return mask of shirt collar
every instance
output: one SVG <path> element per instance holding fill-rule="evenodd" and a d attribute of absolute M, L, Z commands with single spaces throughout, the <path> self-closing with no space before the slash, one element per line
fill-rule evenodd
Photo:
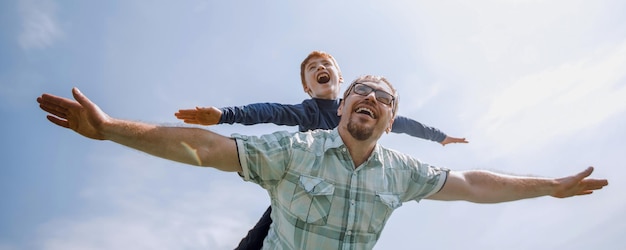
<path fill-rule="evenodd" d="M 347 148 L 338 132 L 337 126 L 330 131 L 330 135 L 324 144 L 324 152 L 325 152 L 331 149 L 345 150 L 347 153 Z M 375 147 L 367 161 L 369 163 L 379 163 L 379 164 L 383 162 L 382 155 L 383 155 L 382 148 L 378 142 Z"/>
<path fill-rule="evenodd" d="M 330 131 L 330 135 L 326 140 L 324 144 L 324 152 L 328 151 L 330 149 L 335 149 L 346 148 L 346 147 L 338 132 L 338 128 L 336 127 Z"/>

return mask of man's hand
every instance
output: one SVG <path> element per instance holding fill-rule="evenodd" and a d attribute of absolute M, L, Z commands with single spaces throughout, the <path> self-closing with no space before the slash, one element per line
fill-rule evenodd
<path fill-rule="evenodd" d="M 468 141 L 464 138 L 459 138 L 447 136 L 444 140 L 439 143 L 443 145 L 441 146 L 445 146 L 446 144 L 453 143 L 468 143 Z"/>
<path fill-rule="evenodd" d="M 201 108 L 203 107 L 196 107 L 196 109 L 192 109 L 178 110 L 180 111 L 174 114 L 177 118 L 182 120 L 186 123 L 190 124 L 207 125 L 214 125 L 219 123 L 222 113 L 222 111 L 215 107 Z"/>
<path fill-rule="evenodd" d="M 111 121 L 111 118 L 99 108 L 96 104 L 92 102 L 75 87 L 71 90 L 76 101 L 65 98 L 48 94 L 44 94 L 36 99 L 41 109 L 49 113 L 46 118 L 53 123 L 59 126 L 71 129 L 84 136 L 92 139 L 103 140 L 107 138 L 101 132 L 104 124 Z"/>
<path fill-rule="evenodd" d="M 587 195 L 593 193 L 594 190 L 598 190 L 608 185 L 608 181 L 605 179 L 589 179 L 586 177 L 590 176 L 593 171 L 593 167 L 590 167 L 585 170 L 575 175 L 567 177 L 556 179 L 556 186 L 551 196 L 559 198 L 564 198 L 579 195 Z"/>

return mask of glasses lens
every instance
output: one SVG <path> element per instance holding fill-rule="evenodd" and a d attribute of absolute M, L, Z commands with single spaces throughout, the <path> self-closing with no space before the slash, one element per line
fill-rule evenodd
<path fill-rule="evenodd" d="M 369 86 L 364 84 L 358 83 L 354 85 L 354 87 L 353 91 L 357 94 L 365 96 L 369 94 L 373 91 L 375 92 L 376 99 L 380 102 L 387 105 L 391 105 L 393 101 L 393 96 L 390 94 L 384 91 L 380 90 L 376 90 Z"/>
<path fill-rule="evenodd" d="M 381 91 L 377 91 L 376 94 L 376 98 L 378 101 L 387 105 L 389 105 L 392 103 L 393 97 L 389 94 L 385 92 Z"/>
<path fill-rule="evenodd" d="M 367 95 L 373 91 L 374 89 L 366 85 L 362 84 L 359 83 L 354 86 L 354 92 L 360 95 Z"/>

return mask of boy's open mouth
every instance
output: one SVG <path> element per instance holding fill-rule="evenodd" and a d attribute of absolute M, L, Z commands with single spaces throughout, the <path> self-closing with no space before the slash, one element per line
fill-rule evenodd
<path fill-rule="evenodd" d="M 317 82 L 321 84 L 324 84 L 329 82 L 330 81 L 330 77 L 328 73 L 322 73 L 318 75 L 317 76 Z"/>

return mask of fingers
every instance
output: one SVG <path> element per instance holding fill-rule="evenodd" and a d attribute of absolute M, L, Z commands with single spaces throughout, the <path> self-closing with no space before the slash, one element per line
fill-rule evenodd
<path fill-rule="evenodd" d="M 67 120 L 61 119 L 58 118 L 54 116 L 48 115 L 47 118 L 48 120 L 57 125 L 65 128 L 69 128 L 69 122 Z"/>
<path fill-rule="evenodd" d="M 75 100 L 83 107 L 89 110 L 91 110 L 98 109 L 95 104 L 88 99 L 78 88 L 74 87 L 72 90 L 72 93 Z"/>
<path fill-rule="evenodd" d="M 69 112 L 67 107 L 65 106 L 63 100 L 65 99 L 59 97 L 47 94 L 43 94 L 42 96 L 37 98 L 37 102 L 39 103 L 39 107 L 43 110 L 53 115 L 63 118 L 67 118 Z"/>
<path fill-rule="evenodd" d="M 591 165 L 590 167 L 589 167 L 583 171 L 578 174 L 577 173 L 577 177 L 580 179 L 583 179 L 591 175 L 594 169 Z"/>
<path fill-rule="evenodd" d="M 604 179 L 585 179 L 593 173 L 594 168 L 591 166 L 586 169 L 578 174 L 577 175 L 576 177 L 580 179 L 580 185 L 582 186 L 582 190 L 576 195 L 587 195 L 593 193 L 594 190 L 598 190 L 608 185 L 608 180 Z"/>
<path fill-rule="evenodd" d="M 70 128 L 68 119 L 72 113 L 71 109 L 81 106 L 74 101 L 69 99 L 48 94 L 44 94 L 36 99 L 41 109 L 49 113 L 46 117 L 49 121 L 59 126 L 66 128 Z"/>
<path fill-rule="evenodd" d="M 183 120 L 184 123 L 191 124 L 200 124 L 197 119 L 196 116 L 198 112 L 194 109 L 187 109 L 183 110 L 179 110 L 179 111 L 175 113 L 176 118 L 182 120 Z"/>
<path fill-rule="evenodd" d="M 196 119 L 197 111 L 195 110 L 179 110 L 179 112 L 175 113 L 175 115 L 178 119 L 185 120 Z"/>
<path fill-rule="evenodd" d="M 451 137 L 447 137 L 439 144 L 443 144 L 441 145 L 444 146 L 447 144 L 454 143 L 470 143 L 465 139 L 467 138 L 459 138 Z"/>
<path fill-rule="evenodd" d="M 586 179 L 582 181 L 586 189 L 592 190 L 596 190 L 601 189 L 606 186 L 608 185 L 608 181 L 604 179 Z"/>
<path fill-rule="evenodd" d="M 51 114 L 59 117 L 66 118 L 67 116 L 67 110 L 60 108 L 60 107 L 47 104 L 40 104 L 40 108 L 45 111 Z"/>

